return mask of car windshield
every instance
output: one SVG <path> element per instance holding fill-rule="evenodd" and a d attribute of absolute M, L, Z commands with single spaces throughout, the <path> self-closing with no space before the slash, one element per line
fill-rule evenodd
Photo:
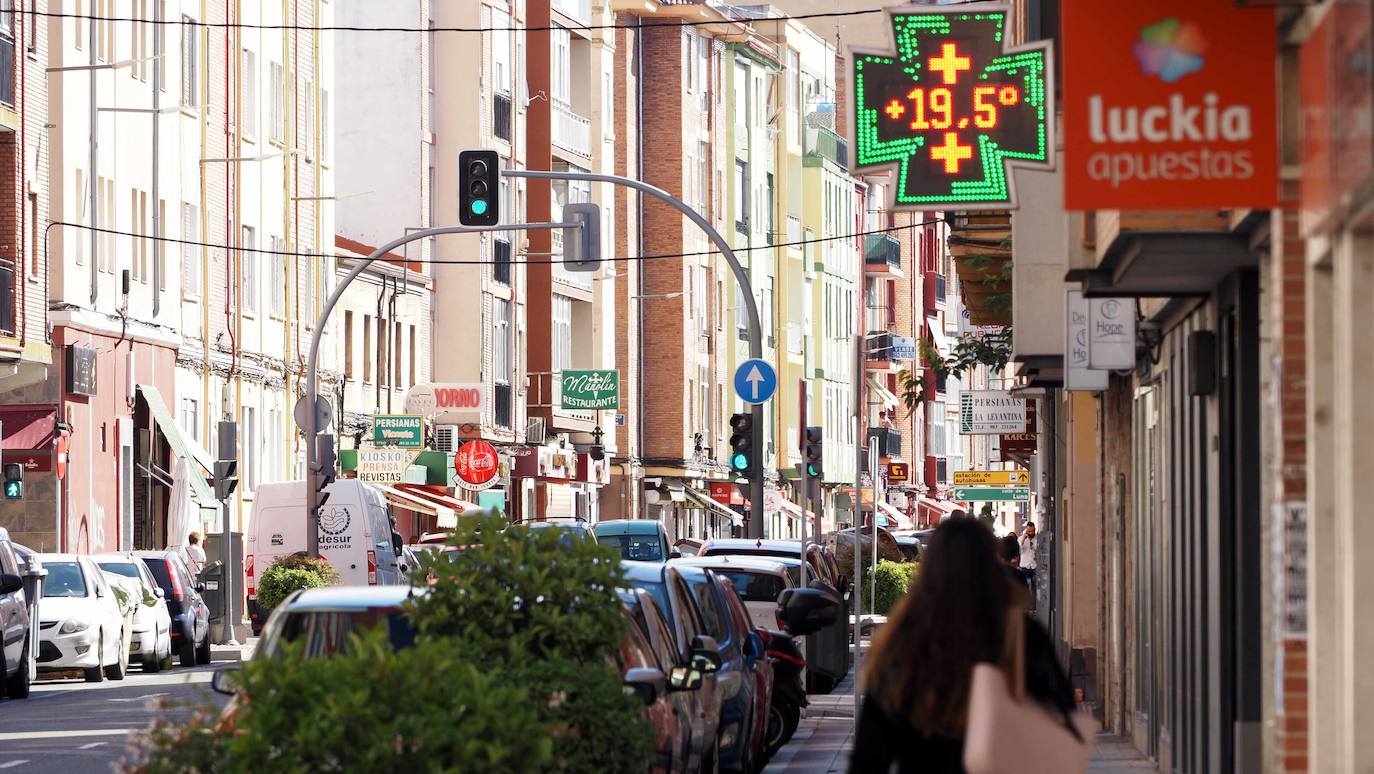
<path fill-rule="evenodd" d="M 99 564 L 102 570 L 115 574 L 136 580 L 141 580 L 141 576 L 137 568 L 133 563 L 125 562 L 103 562 Z"/>
<path fill-rule="evenodd" d="M 60 598 L 65 597 L 84 597 L 88 594 L 86 584 L 79 566 L 76 562 L 45 562 L 43 566 L 48 573 L 43 582 L 43 596 Z"/>
<path fill-rule="evenodd" d="M 172 583 L 169 574 L 166 562 L 160 558 L 148 558 L 144 560 L 146 566 L 152 574 L 155 580 L 161 588 L 170 595 L 172 587 Z"/>
<path fill-rule="evenodd" d="M 607 535 L 599 537 L 599 542 L 604 545 L 610 545 L 620 551 L 622 559 L 638 561 L 661 562 L 665 559 L 660 541 L 656 535 Z"/>
<path fill-rule="evenodd" d="M 772 574 L 717 568 L 713 568 L 716 573 L 729 579 L 733 584 L 738 595 L 746 602 L 775 602 L 786 586 L 782 579 Z"/>
<path fill-rule="evenodd" d="M 365 608 L 360 610 L 298 611 L 284 611 L 278 625 L 278 637 L 263 637 L 267 641 L 266 656 L 279 657 L 283 643 L 299 641 L 303 643 L 301 655 L 306 658 L 320 658 L 346 652 L 350 647 L 353 633 L 385 625 L 393 649 L 399 650 L 414 646 L 415 634 L 408 617 L 398 608 Z"/>

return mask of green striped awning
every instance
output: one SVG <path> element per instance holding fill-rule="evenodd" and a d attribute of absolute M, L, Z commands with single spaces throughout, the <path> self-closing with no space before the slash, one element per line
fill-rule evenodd
<path fill-rule="evenodd" d="M 189 481 L 193 496 L 203 506 L 212 506 L 216 504 L 214 492 L 202 471 L 202 464 L 194 453 L 190 444 L 175 421 L 157 389 L 149 385 L 138 385 L 138 393 L 148 406 L 151 419 L 167 442 L 172 454 L 184 458 L 188 461 Z"/>

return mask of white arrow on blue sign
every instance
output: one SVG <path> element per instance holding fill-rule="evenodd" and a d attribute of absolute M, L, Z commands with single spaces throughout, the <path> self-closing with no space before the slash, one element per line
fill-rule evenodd
<path fill-rule="evenodd" d="M 777 388 L 777 376 L 773 366 L 761 359 L 749 359 L 740 364 L 734 375 L 733 384 L 734 390 L 740 399 L 749 404 L 760 404 L 769 400 L 774 394 Z"/>

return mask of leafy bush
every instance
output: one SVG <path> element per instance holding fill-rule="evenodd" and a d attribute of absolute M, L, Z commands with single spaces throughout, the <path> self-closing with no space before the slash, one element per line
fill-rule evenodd
<path fill-rule="evenodd" d="M 256 602 L 268 613 L 292 593 L 300 589 L 317 588 L 338 584 L 340 580 L 337 572 L 325 559 L 291 555 L 278 559 L 269 566 L 258 581 L 256 589 Z"/>
<path fill-rule="evenodd" d="M 873 610 L 876 614 L 885 615 L 892 610 L 908 590 L 915 577 L 919 564 L 880 560 L 875 568 L 865 567 L 864 593 L 868 594 L 876 577 L 875 600 L 865 600 L 865 606 Z"/>
<path fill-rule="evenodd" d="M 248 661 L 238 675 L 242 702 L 232 723 L 201 712 L 189 722 L 161 722 L 146 734 L 142 755 L 124 766 L 128 773 L 280 771 L 284 772 L 423 771 L 499 772 L 540 770 L 552 764 L 551 737 L 531 732 L 538 727 L 536 707 L 527 691 L 501 675 L 485 675 L 444 642 L 431 640 L 400 651 L 393 650 L 381 628 L 361 635 L 349 653 L 323 659 L 284 658 Z"/>

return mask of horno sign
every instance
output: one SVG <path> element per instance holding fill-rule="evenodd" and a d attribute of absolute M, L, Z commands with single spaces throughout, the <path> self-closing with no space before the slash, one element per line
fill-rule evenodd
<path fill-rule="evenodd" d="M 480 383 L 435 383 L 414 385 L 407 393 L 404 404 L 404 413 L 409 414 L 417 414 L 429 419 L 440 421 L 462 417 L 461 421 L 469 421 L 473 415 L 479 415 L 485 406 L 484 385 Z"/>

